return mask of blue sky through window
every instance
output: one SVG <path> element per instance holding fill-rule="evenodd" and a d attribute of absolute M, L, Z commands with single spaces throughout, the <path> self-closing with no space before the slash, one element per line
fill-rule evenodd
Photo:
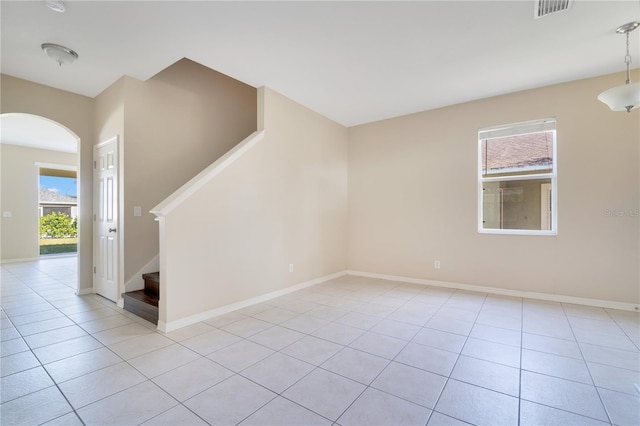
<path fill-rule="evenodd" d="M 54 190 L 62 194 L 76 197 L 77 193 L 76 178 L 63 177 L 49 176 L 44 176 L 40 175 L 40 187 L 44 189 Z"/>

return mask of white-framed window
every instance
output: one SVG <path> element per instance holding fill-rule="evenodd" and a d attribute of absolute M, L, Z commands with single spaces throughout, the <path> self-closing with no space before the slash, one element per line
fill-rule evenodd
<path fill-rule="evenodd" d="M 557 154 L 556 119 L 546 119 L 498 126 L 480 129 L 478 135 L 478 232 L 483 233 L 539 235 L 557 235 Z"/>

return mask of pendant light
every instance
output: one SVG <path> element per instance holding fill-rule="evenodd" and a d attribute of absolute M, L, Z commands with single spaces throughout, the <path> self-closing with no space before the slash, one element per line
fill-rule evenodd
<path fill-rule="evenodd" d="M 617 33 L 626 35 L 626 54 L 625 58 L 626 68 L 626 81 L 624 85 L 618 86 L 605 91 L 598 96 L 598 100 L 606 104 L 612 111 L 625 111 L 630 112 L 631 110 L 640 106 L 640 82 L 630 83 L 630 71 L 631 57 L 629 51 L 629 33 L 640 26 L 640 22 L 634 21 L 621 26 L 616 29 Z"/>

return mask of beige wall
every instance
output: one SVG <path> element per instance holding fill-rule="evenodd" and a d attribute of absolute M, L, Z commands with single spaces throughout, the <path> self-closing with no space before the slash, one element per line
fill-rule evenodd
<path fill-rule="evenodd" d="M 101 93 L 95 99 L 95 140 L 96 144 L 107 141 L 116 136 L 123 140 L 124 138 L 124 101 L 125 81 L 129 77 L 122 77 Z"/>
<path fill-rule="evenodd" d="M 80 213 L 79 222 L 79 285 L 81 289 L 92 289 L 92 222 L 91 218 L 92 182 L 92 147 L 94 143 L 94 104 L 93 99 L 2 74 L 0 78 L 0 112 L 5 113 L 27 113 L 41 116 L 60 123 L 76 134 L 81 140 L 79 151 L 80 160 L 78 173 Z"/>
<path fill-rule="evenodd" d="M 199 192 L 189 198 L 165 218 L 165 235 L 166 262 L 163 272 L 167 284 L 161 297 L 161 321 L 168 323 L 236 302 L 261 295 L 346 269 L 347 203 L 347 129 L 268 89 L 260 89 L 263 102 L 259 110 L 264 112 L 264 138 L 246 153 L 218 175 Z M 294 264 L 294 272 L 288 272 L 288 264 Z"/>
<path fill-rule="evenodd" d="M 158 253 L 158 226 L 149 210 L 256 129 L 256 89 L 184 58 L 145 82 L 128 77 L 123 78 L 97 97 L 97 113 L 96 126 L 100 142 L 119 134 L 122 142 L 122 188 L 124 198 L 120 225 L 124 240 L 123 283 L 133 279 Z M 142 217 L 133 217 L 133 206 L 142 206 Z"/>
<path fill-rule="evenodd" d="M 224 304 L 345 269 L 572 296 L 636 303 L 640 300 L 640 226 L 637 212 L 640 196 L 640 112 L 612 113 L 594 97 L 603 90 L 619 84 L 624 78 L 616 74 L 501 96 L 360 126 L 347 130 L 267 90 L 264 122 L 269 136 L 238 164 L 220 176 L 212 190 L 219 198 L 206 200 L 218 234 L 228 245 L 176 251 L 176 259 L 203 255 L 207 261 L 218 258 L 230 260 L 210 265 L 223 280 L 208 291 L 221 292 Z M 79 179 L 80 191 L 80 288 L 92 288 L 92 145 L 119 133 L 125 149 L 125 280 L 131 277 L 158 252 L 157 224 L 147 211 L 256 128 L 255 89 L 185 59 L 146 82 L 123 77 L 95 100 L 5 75 L 1 76 L 1 113 L 20 112 L 39 115 L 63 124 L 81 138 Z M 477 132 L 478 128 L 553 116 L 558 119 L 558 235 L 551 237 L 477 234 Z M 201 300 L 184 301 L 178 288 L 172 289 L 180 294 L 168 317 L 174 319 L 206 308 Z M 345 219 L 347 210 L 346 166 L 340 153 L 348 139 L 348 225 Z M 143 206 L 143 217 L 133 217 L 133 205 Z M 239 187 L 234 192 L 220 183 L 232 181 Z M 7 226 L 3 218 L 3 259 L 7 250 L 4 237 Z M 286 272 L 288 263 L 295 263 L 295 273 Z M 442 269 L 433 269 L 435 259 L 442 261 Z M 262 276 L 251 289 L 244 284 Z M 3 157 L 3 202 L 6 183 Z M 210 221 L 193 224 L 196 230 Z M 245 267 L 234 275 L 233 266 Z"/>
<path fill-rule="evenodd" d="M 620 73 L 506 95 L 350 128 L 349 134 L 349 266 L 351 270 L 519 290 L 632 303 L 640 302 L 639 269 L 640 219 L 636 213 L 639 206 L 640 110 L 628 113 L 612 112 L 596 99 L 597 94 L 624 81 Z M 477 233 L 477 131 L 481 128 L 549 117 L 557 117 L 558 157 L 558 236 L 487 235 Z M 442 269 L 434 270 L 434 260 L 441 260 Z M 613 217 L 608 211 L 632 213 Z"/>
<path fill-rule="evenodd" d="M 6 261 L 24 259 L 39 258 L 39 244 L 38 240 L 39 226 L 39 168 L 36 163 L 48 163 L 67 166 L 77 166 L 77 154 L 30 148 L 19 146 L 0 144 L 1 200 L 1 211 L 9 211 L 13 214 L 11 218 L 2 217 L 1 248 L 1 260 Z"/>

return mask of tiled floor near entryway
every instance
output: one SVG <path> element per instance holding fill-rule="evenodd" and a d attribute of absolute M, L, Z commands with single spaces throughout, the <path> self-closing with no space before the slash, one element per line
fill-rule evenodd
<path fill-rule="evenodd" d="M 347 276 L 167 334 L 157 332 L 153 325 L 133 316 L 97 295 L 74 297 L 76 258 L 58 258 L 2 265 L 1 424 L 112 425 L 135 424 L 176 425 L 317 425 L 454 425 L 466 423 L 488 425 L 543 425 L 640 424 L 640 319 L 637 313 L 483 294 L 358 277 Z"/>

